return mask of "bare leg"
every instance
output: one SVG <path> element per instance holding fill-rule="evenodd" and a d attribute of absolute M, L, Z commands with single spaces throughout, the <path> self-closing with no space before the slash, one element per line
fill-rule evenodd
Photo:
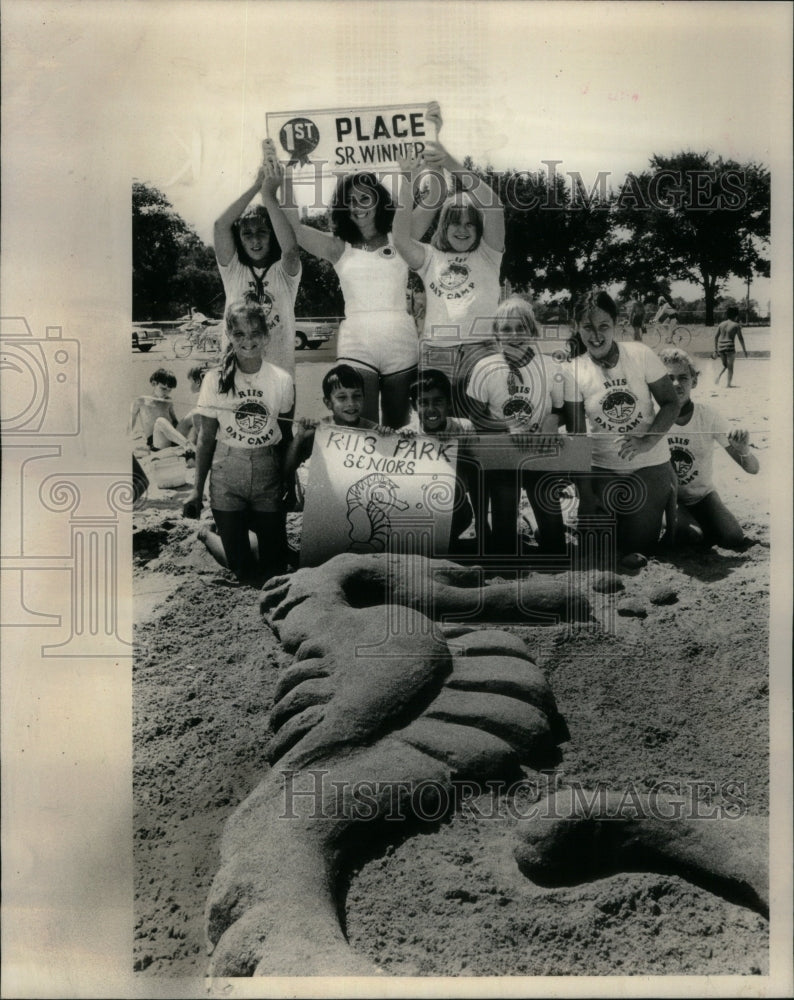
<path fill-rule="evenodd" d="M 192 450 L 189 442 L 185 436 L 164 417 L 158 417 L 155 422 L 152 434 L 153 446 L 159 450 L 166 448 L 170 445 L 175 445 L 182 448 Z"/>
<path fill-rule="evenodd" d="M 704 538 L 708 543 L 717 545 L 723 548 L 740 551 L 746 547 L 747 540 L 739 523 L 733 515 L 724 504 L 716 491 L 709 494 L 696 504 L 690 506 L 688 510 L 693 518 L 701 526 Z"/>
<path fill-rule="evenodd" d="M 225 564 L 240 581 L 251 581 L 257 578 L 258 559 L 253 550 L 248 529 L 248 514 L 243 511 L 221 511 L 213 508 L 212 513 L 218 528 Z M 225 565 L 216 555 L 217 547 L 213 540 L 212 544 L 204 537 L 204 543 L 220 564 Z M 209 539 L 214 538 L 210 533 Z"/>
<path fill-rule="evenodd" d="M 728 376 L 727 379 L 727 386 L 732 388 L 734 369 L 735 355 L 732 353 L 727 355 L 726 360 Z"/>

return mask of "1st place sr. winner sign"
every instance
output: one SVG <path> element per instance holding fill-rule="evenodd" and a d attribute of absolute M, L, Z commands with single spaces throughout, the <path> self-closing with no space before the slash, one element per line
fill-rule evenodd
<path fill-rule="evenodd" d="M 267 136 L 274 141 L 280 161 L 297 168 L 312 165 L 323 173 L 395 167 L 398 159 L 419 156 L 427 141 L 436 139 L 436 126 L 426 119 L 427 104 L 408 104 L 383 107 L 274 113 L 266 114 Z"/>

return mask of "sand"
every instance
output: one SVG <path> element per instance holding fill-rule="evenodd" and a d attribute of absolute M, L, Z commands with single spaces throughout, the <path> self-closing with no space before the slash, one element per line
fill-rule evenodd
<path fill-rule="evenodd" d="M 547 676 L 571 733 L 556 780 L 643 790 L 664 779 L 716 806 L 737 792 L 749 814 L 767 814 L 769 779 L 769 683 L 768 640 L 770 487 L 768 359 L 737 362 L 736 388 L 713 390 L 708 360 L 694 398 L 713 405 L 737 427 L 749 427 L 762 472 L 750 477 L 721 452 L 714 460 L 719 493 L 755 543 L 741 554 L 715 549 L 652 559 L 644 569 L 623 573 L 624 594 L 645 611 L 645 617 L 616 616 L 611 601 L 599 609 L 604 630 L 510 627 L 528 642 Z M 196 523 L 180 518 L 186 489 L 152 490 L 134 518 L 136 652 L 134 666 L 134 800 L 135 914 L 134 969 L 146 975 L 196 977 L 206 972 L 202 908 L 218 864 L 218 839 L 225 820 L 267 768 L 268 714 L 277 677 L 289 659 L 260 617 L 256 592 L 232 587 L 195 537 Z M 344 913 L 351 944 L 390 974 L 432 976 L 768 974 L 768 923 L 755 913 L 669 874 L 623 873 L 577 887 L 538 888 L 520 875 L 512 858 L 510 802 L 485 798 L 443 821 L 377 850 L 351 874 Z M 668 592 L 668 603 L 653 603 L 662 588 Z"/>

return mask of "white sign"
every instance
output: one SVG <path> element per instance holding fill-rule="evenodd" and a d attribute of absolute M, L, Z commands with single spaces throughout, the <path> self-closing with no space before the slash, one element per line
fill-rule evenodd
<path fill-rule="evenodd" d="M 266 114 L 267 136 L 274 141 L 279 160 L 297 168 L 309 165 L 319 166 L 322 173 L 359 171 L 395 167 L 398 159 L 416 156 L 424 150 L 427 140 L 436 140 L 436 126 L 426 119 L 427 104 L 408 104 L 383 107 L 272 113 Z"/>
<path fill-rule="evenodd" d="M 372 431 L 322 424 L 316 430 L 306 491 L 301 543 L 301 566 L 315 566 L 342 552 L 369 553 L 392 551 L 444 555 L 448 549 L 455 489 L 457 442 L 420 437 L 380 436 Z"/>

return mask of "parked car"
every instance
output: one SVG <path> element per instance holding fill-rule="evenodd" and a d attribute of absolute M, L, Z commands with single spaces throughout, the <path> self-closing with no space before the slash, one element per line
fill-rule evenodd
<path fill-rule="evenodd" d="M 315 319 L 297 318 L 295 332 L 295 350 L 302 350 L 306 348 L 316 350 L 329 341 L 337 331 L 339 323 L 337 319 Z"/>
<path fill-rule="evenodd" d="M 149 328 L 139 327 L 132 330 L 132 349 L 147 353 L 154 347 L 156 343 L 160 343 L 165 339 L 163 334 L 158 328 Z"/>

